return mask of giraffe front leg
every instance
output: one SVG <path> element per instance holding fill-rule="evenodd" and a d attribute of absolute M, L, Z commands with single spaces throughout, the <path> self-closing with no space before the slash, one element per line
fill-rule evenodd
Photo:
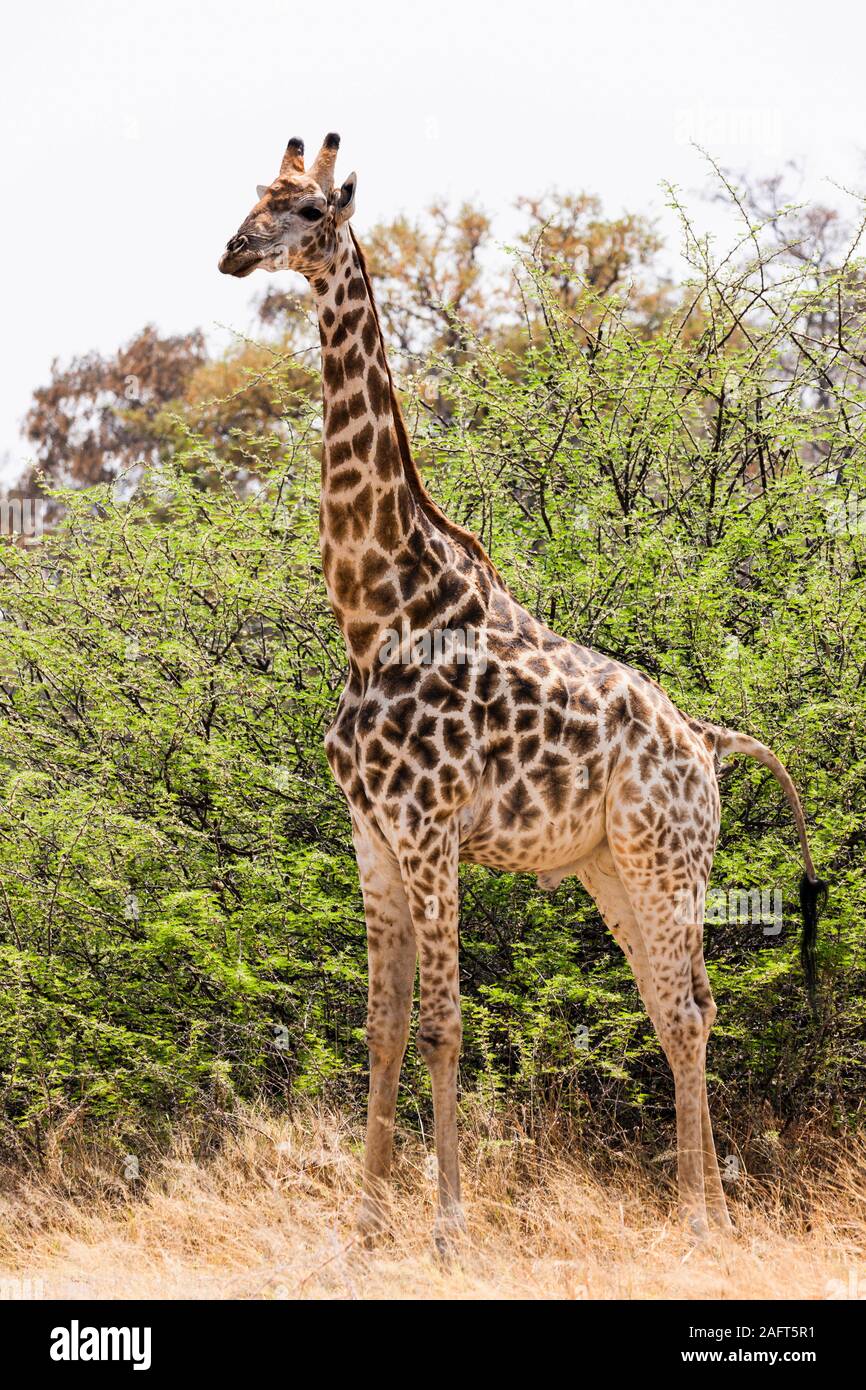
<path fill-rule="evenodd" d="M 461 1203 L 457 1124 L 457 1075 L 462 1039 L 459 975 L 458 888 L 458 838 L 455 824 L 423 826 L 413 838 L 414 843 L 401 855 L 404 883 L 409 897 L 420 962 L 420 1023 L 417 1042 L 430 1074 L 433 1100 L 435 1142 L 438 1173 L 438 1201 L 434 1237 L 437 1252 L 446 1256 L 466 1230 Z"/>
<path fill-rule="evenodd" d="M 358 1231 L 367 1246 L 386 1228 L 386 1188 L 390 1176 L 399 1076 L 408 1037 L 416 964 L 416 944 L 410 910 L 397 862 L 382 845 L 377 846 L 361 832 L 355 832 L 355 842 L 365 908 L 369 963 L 367 1029 L 370 1074 L 362 1201 L 358 1219 Z"/>
<path fill-rule="evenodd" d="M 708 1214 L 710 1221 L 723 1232 L 731 1232 L 733 1228 L 722 1183 L 714 1139 L 707 1094 L 706 1077 L 704 1077 L 702 1104 L 702 1137 L 705 1195 Z"/>

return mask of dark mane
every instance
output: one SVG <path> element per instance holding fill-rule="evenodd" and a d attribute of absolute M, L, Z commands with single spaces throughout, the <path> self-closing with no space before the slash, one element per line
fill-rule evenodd
<path fill-rule="evenodd" d="M 411 493 L 423 512 L 439 530 L 445 533 L 481 562 L 493 577 L 501 584 L 501 578 L 480 540 L 472 533 L 449 519 L 438 506 L 427 491 L 412 454 L 408 433 L 394 384 L 384 340 L 381 323 L 365 256 L 351 226 L 349 230 L 354 245 L 374 316 L 385 363 L 389 386 L 390 401 L 404 473 Z"/>

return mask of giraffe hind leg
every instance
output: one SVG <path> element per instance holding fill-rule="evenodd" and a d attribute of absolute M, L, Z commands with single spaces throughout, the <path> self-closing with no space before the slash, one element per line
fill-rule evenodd
<path fill-rule="evenodd" d="M 619 873 L 609 845 L 605 843 L 577 867 L 578 877 L 596 902 L 607 925 L 629 962 L 646 1009 L 674 1070 L 666 1040 L 667 1032 L 656 987 L 655 973 L 645 943 L 641 926 L 628 891 Z M 700 1130 L 701 1170 L 708 1216 L 718 1227 L 728 1229 L 730 1224 L 715 1151 L 706 1092 L 705 1075 L 702 1071 L 700 1098 Z M 705 1034 L 708 1034 L 715 1011 L 704 970 L 705 992 L 700 993 Z M 702 1214 L 699 1210 L 696 1224 L 700 1228 Z"/>

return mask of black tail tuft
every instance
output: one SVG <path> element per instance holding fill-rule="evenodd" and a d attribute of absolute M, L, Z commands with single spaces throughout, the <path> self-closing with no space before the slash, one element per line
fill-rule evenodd
<path fill-rule="evenodd" d="M 805 872 L 800 880 L 799 895 L 803 924 L 801 944 L 801 961 L 804 971 L 808 995 L 813 1014 L 817 1017 L 817 967 L 816 948 L 818 917 L 828 898 L 828 886 L 822 879 L 811 880 Z"/>

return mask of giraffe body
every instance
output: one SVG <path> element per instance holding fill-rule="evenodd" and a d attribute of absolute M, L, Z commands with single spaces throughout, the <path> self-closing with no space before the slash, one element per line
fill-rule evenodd
<path fill-rule="evenodd" d="M 368 933 L 370 1088 L 362 1228 L 372 1235 L 383 1222 L 399 1073 L 408 1035 L 416 968 L 420 964 L 419 1047 L 431 1071 L 439 1175 L 438 1244 L 445 1246 L 462 1227 L 456 1124 L 456 1080 L 461 1041 L 458 941 L 458 866 L 461 859 L 497 869 L 534 873 L 546 889 L 574 873 L 592 895 L 627 959 L 671 1066 L 676 1092 L 680 1200 L 684 1215 L 699 1235 L 708 1220 L 728 1226 L 706 1098 L 705 1050 L 715 1011 L 703 959 L 704 897 L 719 828 L 718 765 L 727 751 L 759 756 L 781 781 L 795 813 L 811 886 L 815 884 L 797 792 L 779 763 L 762 744 L 682 715 L 658 685 L 626 666 L 554 634 L 512 597 L 477 539 L 447 519 L 428 495 L 414 464 L 388 366 L 369 276 L 348 222 L 354 203 L 354 174 L 337 190 L 332 181 L 338 138 L 330 135 L 308 173 L 300 141 L 290 141 L 278 179 L 266 188 L 219 263 L 226 274 L 292 267 L 308 277 L 316 298 L 322 348 L 324 423 L 320 525 L 323 574 L 349 656 L 349 678 L 325 742 L 330 767 L 349 804 Z"/>

